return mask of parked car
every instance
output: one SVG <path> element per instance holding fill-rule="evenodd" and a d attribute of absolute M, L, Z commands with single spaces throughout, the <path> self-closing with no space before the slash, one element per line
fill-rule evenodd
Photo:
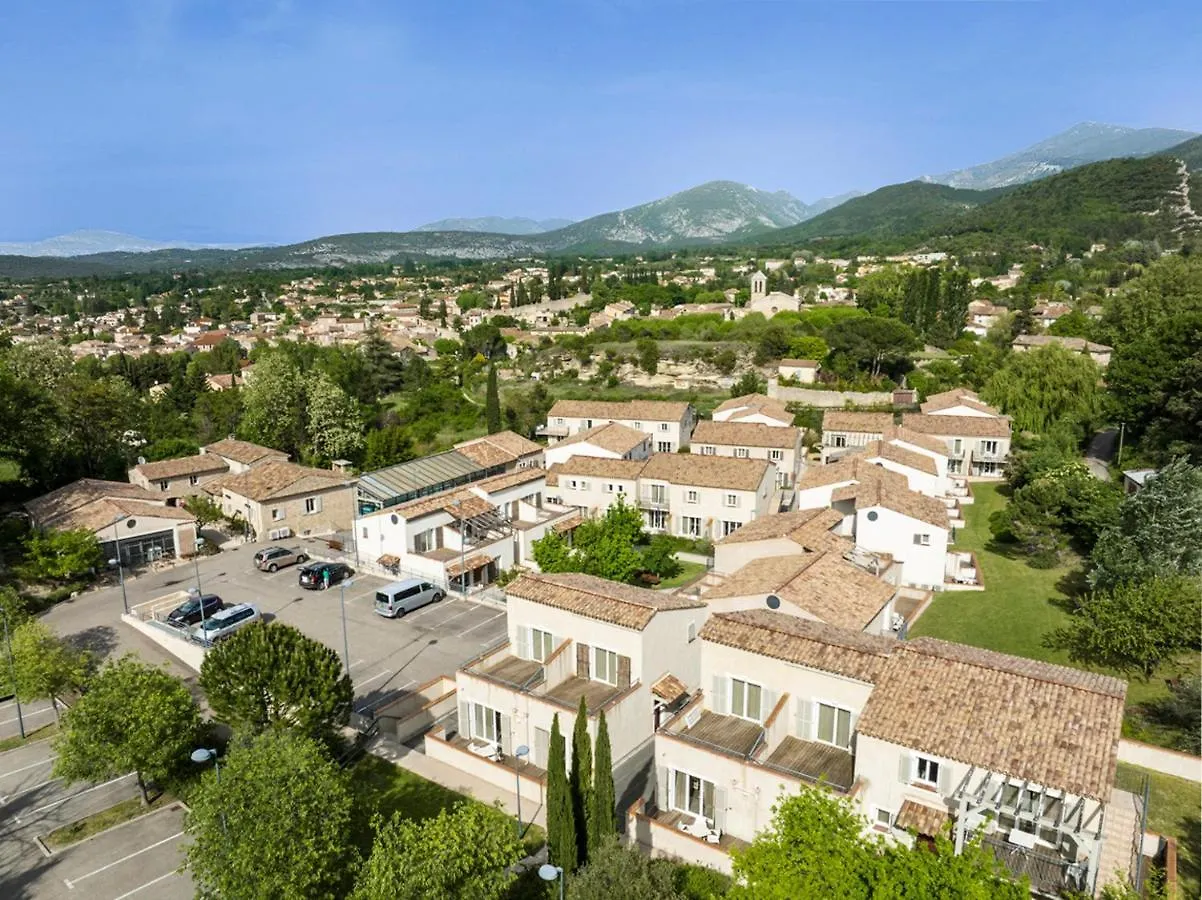
<path fill-rule="evenodd" d="M 261 619 L 258 608 L 250 604 L 238 604 L 222 610 L 192 629 L 192 637 L 202 643 L 211 644 L 224 639 L 243 627 Z"/>
<path fill-rule="evenodd" d="M 166 620 L 169 625 L 179 628 L 184 628 L 195 624 L 216 614 L 224 608 L 224 603 L 218 595 L 212 594 L 205 594 L 198 597 L 194 596 L 189 599 L 169 613 Z"/>
<path fill-rule="evenodd" d="M 446 593 L 433 584 L 416 579 L 409 579 L 388 584 L 375 594 L 374 611 L 378 614 L 390 618 L 397 618 L 428 604 L 442 600 Z"/>
<path fill-rule="evenodd" d="M 347 564 L 334 562 L 313 562 L 301 569 L 298 577 L 299 585 L 304 588 L 312 590 L 322 589 L 336 584 L 349 578 L 353 575 L 353 571 Z"/>
<path fill-rule="evenodd" d="M 257 568 L 262 571 L 276 572 L 280 568 L 296 564 L 303 564 L 308 560 L 308 556 L 298 548 L 269 547 L 257 552 L 254 557 L 254 562 Z"/>

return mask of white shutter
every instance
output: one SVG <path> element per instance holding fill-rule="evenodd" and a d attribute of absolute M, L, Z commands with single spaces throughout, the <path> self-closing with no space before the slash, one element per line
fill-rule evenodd
<path fill-rule="evenodd" d="M 315 503 L 315 512 L 322 512 L 322 497 L 317 495 L 314 499 Z"/>
<path fill-rule="evenodd" d="M 670 784 L 671 780 L 669 770 L 665 767 L 661 766 L 657 768 L 656 791 L 656 806 L 659 810 L 664 811 L 672 808 L 671 803 Z"/>
<path fill-rule="evenodd" d="M 459 713 L 458 734 L 466 738 L 471 736 L 470 717 L 470 703 L 463 699 L 459 704 Z"/>
<path fill-rule="evenodd" d="M 811 740 L 813 737 L 813 703 L 807 698 L 799 698 L 797 706 L 796 724 L 798 737 L 804 740 Z"/>
<path fill-rule="evenodd" d="M 939 766 L 938 788 L 941 795 L 945 797 L 949 796 L 952 791 L 952 769 L 950 763 L 942 762 Z"/>
<path fill-rule="evenodd" d="M 713 695 L 711 705 L 712 710 L 716 713 L 724 715 L 729 714 L 729 680 L 727 676 L 723 675 L 716 675 L 713 680 Z"/>
<path fill-rule="evenodd" d="M 911 782 L 913 775 L 913 764 L 910 754 L 903 752 L 899 757 L 899 764 L 898 777 L 900 782 L 907 784 Z"/>
<path fill-rule="evenodd" d="M 780 698 L 779 692 L 774 691 L 766 688 L 762 688 L 761 693 L 761 722 L 766 722 L 774 709 Z"/>
<path fill-rule="evenodd" d="M 720 831 L 725 831 L 725 824 L 727 808 L 726 804 L 727 798 L 727 793 L 725 789 L 715 784 L 714 791 L 714 827 Z"/>
<path fill-rule="evenodd" d="M 500 716 L 500 744 L 502 753 L 508 756 L 512 754 L 513 750 L 513 746 L 511 728 L 511 717 L 502 713 Z"/>
<path fill-rule="evenodd" d="M 517 630 L 517 654 L 520 658 L 527 659 L 532 658 L 533 654 L 531 646 L 531 629 L 527 626 L 518 625 Z"/>

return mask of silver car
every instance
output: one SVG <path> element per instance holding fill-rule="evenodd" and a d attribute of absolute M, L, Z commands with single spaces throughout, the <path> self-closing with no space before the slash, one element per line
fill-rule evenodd
<path fill-rule="evenodd" d="M 228 637 L 236 631 L 261 619 L 259 609 L 251 604 L 240 604 L 221 610 L 193 628 L 191 633 L 194 640 L 205 645 L 211 645 Z"/>
<path fill-rule="evenodd" d="M 433 584 L 419 579 L 409 579 L 391 583 L 376 591 L 374 609 L 377 614 L 390 618 L 397 618 L 428 604 L 440 601 L 444 598 L 445 592 Z"/>
<path fill-rule="evenodd" d="M 254 555 L 254 562 L 257 568 L 262 571 L 274 572 L 281 568 L 291 565 L 305 563 L 309 557 L 298 548 L 288 548 L 272 546 L 259 551 Z"/>

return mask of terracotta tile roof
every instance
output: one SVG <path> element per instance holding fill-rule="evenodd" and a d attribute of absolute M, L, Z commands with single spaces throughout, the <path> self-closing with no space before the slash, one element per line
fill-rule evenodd
<path fill-rule="evenodd" d="M 832 410 L 823 414 L 822 432 L 844 432 L 878 434 L 883 434 L 884 430 L 893 425 L 893 413 L 855 412 L 836 411 Z"/>
<path fill-rule="evenodd" d="M 24 503 L 36 525 L 54 527 L 55 520 L 80 507 L 98 500 L 120 498 L 153 502 L 162 502 L 162 495 L 130 483 L 84 478 Z"/>
<path fill-rule="evenodd" d="M 949 819 L 947 808 L 927 805 L 910 800 L 905 800 L 895 820 L 896 826 L 902 829 L 912 830 L 919 834 L 933 837 L 938 836 L 942 833 Z"/>
<path fill-rule="evenodd" d="M 963 406 L 996 416 L 1000 415 L 999 411 L 980 400 L 979 396 L 965 388 L 957 388 L 952 390 L 930 396 L 920 407 L 922 414 L 933 414 L 945 409 Z"/>
<path fill-rule="evenodd" d="M 758 489 L 768 471 L 774 467 L 772 463 L 762 460 L 688 454 L 656 453 L 649 458 L 641 473 L 640 478 L 660 480 L 679 485 L 754 491 Z"/>
<path fill-rule="evenodd" d="M 201 333 L 191 340 L 191 346 L 196 348 L 215 347 L 221 343 L 228 337 L 228 333 L 224 331 L 213 331 Z"/>
<path fill-rule="evenodd" d="M 756 447 L 793 450 L 798 446 L 801 430 L 792 426 L 785 427 L 771 426 L 761 423 L 704 420 L 697 424 L 690 443 L 691 447 L 701 444 L 729 446 Z"/>
<path fill-rule="evenodd" d="M 511 431 L 503 431 L 498 433 L 454 445 L 454 449 L 471 460 L 485 467 L 512 463 L 524 457 L 542 453 L 543 447 Z"/>
<path fill-rule="evenodd" d="M 564 476 L 612 478 L 634 481 L 640 476 L 646 464 L 647 460 L 636 460 L 614 459 L 580 456 L 574 456 L 564 462 L 555 464 L 547 471 L 555 474 L 561 484 Z"/>
<path fill-rule="evenodd" d="M 462 561 L 457 560 L 446 567 L 447 576 L 453 578 L 465 572 L 471 572 L 476 570 L 495 561 L 495 557 L 489 555 L 484 553 L 472 554 Z"/>
<path fill-rule="evenodd" d="M 819 366 L 819 362 L 814 360 L 786 359 L 781 359 L 778 366 L 797 368 L 810 368 L 817 369 Z"/>
<path fill-rule="evenodd" d="M 213 454 L 197 454 L 197 455 L 140 464 L 135 467 L 134 471 L 151 481 L 171 479 L 188 475 L 196 475 L 228 471 L 228 464 L 220 457 Z"/>
<path fill-rule="evenodd" d="M 837 488 L 832 493 L 832 501 L 854 500 L 857 511 L 878 506 L 945 530 L 950 530 L 948 510 L 944 504 L 934 498 L 911 490 L 906 486 L 882 480 L 869 480 Z"/>
<path fill-rule="evenodd" d="M 703 601 L 681 595 L 635 587 L 580 573 L 527 573 L 505 588 L 508 595 L 547 605 L 601 621 L 636 630 L 644 630 L 657 612 L 705 607 Z"/>
<path fill-rule="evenodd" d="M 576 527 L 583 522 L 583 515 L 577 511 L 556 522 L 552 526 L 552 530 L 561 534 L 570 530 Z"/>
<path fill-rule="evenodd" d="M 460 488 L 413 500 L 391 507 L 384 510 L 411 521 L 436 512 L 446 512 L 456 518 L 467 518 L 488 513 L 495 509 L 495 505 L 477 495 L 467 488 Z"/>
<path fill-rule="evenodd" d="M 882 435 L 882 440 L 892 443 L 901 443 L 921 448 L 940 455 L 946 457 L 948 453 L 947 443 L 941 440 L 900 425 L 895 425 L 884 431 Z"/>
<path fill-rule="evenodd" d="M 205 446 L 201 450 L 206 453 L 213 453 L 246 465 L 252 464 L 260 460 L 273 456 L 287 459 L 287 454 L 281 451 L 240 440 L 227 438 Z"/>
<path fill-rule="evenodd" d="M 558 400 L 548 413 L 548 417 L 583 418 L 640 421 L 661 421 L 678 422 L 684 418 L 689 408 L 689 404 L 684 402 L 641 400 L 623 402 L 576 400 Z"/>
<path fill-rule="evenodd" d="M 662 699 L 669 704 L 673 703 L 688 694 L 688 688 L 676 677 L 670 673 L 663 676 L 651 686 L 652 694 Z"/>
<path fill-rule="evenodd" d="M 835 551 L 809 554 L 761 558 L 748 563 L 702 596 L 705 600 L 773 594 L 827 624 L 858 631 L 867 627 L 894 595 L 895 587 L 859 569 Z"/>
<path fill-rule="evenodd" d="M 42 524 L 61 530 L 85 530 L 95 532 L 106 528 L 101 538 L 111 537 L 111 531 L 106 529 L 118 520 L 151 517 L 183 521 L 194 521 L 196 517 L 185 509 L 152 502 L 117 498 L 98 498 L 68 511 Z"/>
<path fill-rule="evenodd" d="M 1120 679 L 924 637 L 900 643 L 880 676 L 858 723 L 859 733 L 1055 789 L 1107 802 L 1113 784 L 1127 685 Z"/>
<path fill-rule="evenodd" d="M 934 415 L 908 413 L 903 415 L 902 425 L 916 432 L 944 437 L 985 437 L 1008 438 L 1012 432 L 1009 419 L 1001 417 Z"/>
<path fill-rule="evenodd" d="M 731 413 L 725 420 L 730 421 L 736 421 L 741 418 L 756 414 L 760 414 L 768 416 L 789 425 L 793 423 L 794 417 L 781 402 L 765 395 L 756 393 L 741 396 L 725 401 L 714 410 L 714 414 L 725 413 Z"/>
<path fill-rule="evenodd" d="M 887 469 L 880 465 L 871 462 L 861 454 L 853 454 L 841 458 L 835 462 L 809 468 L 797 483 L 797 489 L 801 490 L 845 482 L 874 482 L 881 481 L 900 488 L 907 488 L 908 483 L 904 475 Z"/>
<path fill-rule="evenodd" d="M 705 640 L 792 663 L 840 675 L 871 684 L 879 677 L 897 644 L 894 639 L 854 631 L 784 613 L 764 609 L 712 614 L 701 630 L 700 636 Z"/>
<path fill-rule="evenodd" d="M 556 447 L 586 442 L 601 448 L 623 456 L 641 446 L 651 438 L 651 434 L 615 422 L 604 424 L 583 430 L 556 443 Z"/>
<path fill-rule="evenodd" d="M 1105 353 L 1112 352 L 1112 347 L 1091 342 L 1079 337 L 1066 337 L 1050 335 L 1034 335 L 1022 334 L 1015 338 L 1011 345 L 1040 348 L 1052 345 L 1057 345 L 1076 352 Z"/>
<path fill-rule="evenodd" d="M 854 451 L 870 460 L 880 458 L 908 468 L 934 476 L 938 476 L 938 471 L 935 461 L 929 456 L 885 441 L 869 441 L 862 449 Z"/>
<path fill-rule="evenodd" d="M 721 546 L 782 538 L 788 538 L 808 550 L 822 550 L 832 546 L 828 538 L 838 542 L 845 542 L 850 546 L 850 541 L 830 533 L 830 529 L 842 521 L 844 515 L 827 507 L 816 508 L 769 515 L 758 518 L 742 526 L 715 543 Z"/>
<path fill-rule="evenodd" d="M 505 490 L 517 486 L 537 481 L 546 477 L 546 470 L 540 467 L 529 467 L 486 478 L 474 483 L 469 487 L 490 493 Z"/>
<path fill-rule="evenodd" d="M 240 474 L 224 476 L 214 482 L 204 485 L 208 491 L 211 485 L 257 502 L 342 487 L 349 487 L 352 482 L 346 476 L 331 470 L 311 468 L 285 461 L 272 460 L 255 466 Z"/>

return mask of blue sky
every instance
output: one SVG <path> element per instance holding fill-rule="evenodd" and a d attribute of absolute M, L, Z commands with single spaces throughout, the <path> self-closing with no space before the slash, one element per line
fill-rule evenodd
<path fill-rule="evenodd" d="M 29 240 L 81 228 L 112 229 L 164 240 L 282 242 L 347 231 L 400 230 L 447 216 L 507 215 L 587 217 L 721 177 L 792 192 L 804 201 L 994 159 L 1084 120 L 1202 130 L 1202 53 L 1202 5 L 1196 1 L 1040 3 L 638 0 L 531 2 L 363 0 L 4 0 L 0 8 L 0 240 Z"/>

